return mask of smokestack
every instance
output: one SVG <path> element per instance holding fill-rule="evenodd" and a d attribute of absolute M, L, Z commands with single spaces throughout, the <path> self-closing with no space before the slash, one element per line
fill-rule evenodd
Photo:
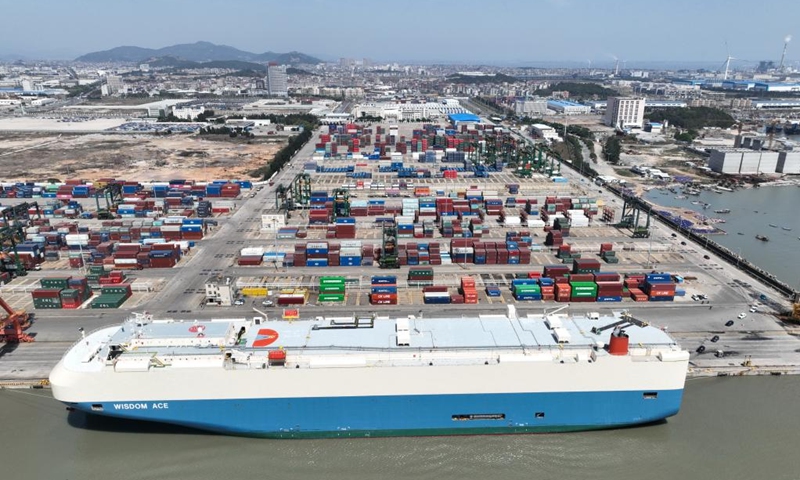
<path fill-rule="evenodd" d="M 614 75 L 615 77 L 619 75 L 619 59 L 616 59 L 615 62 L 615 66 Z"/>
<path fill-rule="evenodd" d="M 784 65 L 785 55 L 787 50 L 788 44 L 791 40 L 792 39 L 791 35 L 787 35 L 784 40 L 784 47 L 782 53 L 779 67 L 779 71 L 783 71 Z"/>

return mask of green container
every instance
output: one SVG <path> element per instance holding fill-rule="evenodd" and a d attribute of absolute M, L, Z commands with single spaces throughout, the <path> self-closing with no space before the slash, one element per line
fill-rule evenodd
<path fill-rule="evenodd" d="M 72 277 L 50 277 L 46 278 L 41 278 L 40 283 L 42 288 L 51 289 L 64 289 L 68 288 L 69 284 L 69 279 Z"/>
<path fill-rule="evenodd" d="M 341 276 L 323 276 L 325 277 L 320 277 L 319 282 L 320 286 L 325 285 L 342 284 L 346 281 L 345 277 Z"/>
<path fill-rule="evenodd" d="M 344 284 L 340 285 L 321 285 L 319 288 L 320 293 L 325 294 L 344 294 L 346 290 Z"/>
<path fill-rule="evenodd" d="M 516 285 L 518 286 L 514 286 L 514 291 L 522 293 L 523 292 L 541 292 L 541 287 L 536 285 Z"/>
<path fill-rule="evenodd" d="M 342 292 L 338 294 L 320 294 L 318 298 L 318 302 L 342 302 L 345 300 L 345 296 Z"/>
<path fill-rule="evenodd" d="M 432 268 L 411 268 L 409 271 L 409 276 L 426 276 L 433 277 L 433 273 L 434 273 Z"/>
<path fill-rule="evenodd" d="M 578 298 L 596 298 L 596 293 L 588 292 L 571 292 L 571 297 Z"/>
<path fill-rule="evenodd" d="M 90 266 L 89 269 L 89 273 L 92 275 L 102 275 L 106 272 L 105 271 L 103 266 Z"/>
<path fill-rule="evenodd" d="M 80 291 L 75 289 L 65 289 L 60 292 L 60 297 L 63 298 L 79 298 L 80 296 Z"/>
<path fill-rule="evenodd" d="M 102 294 L 93 300 L 91 304 L 91 309 L 111 309 L 118 308 L 124 303 L 127 298 L 125 295 L 115 294 Z"/>
<path fill-rule="evenodd" d="M 33 305 L 35 309 L 58 309 L 62 308 L 61 302 L 60 298 L 33 298 Z"/>
<path fill-rule="evenodd" d="M 129 291 L 127 287 L 111 286 L 102 286 L 100 290 L 102 295 L 108 294 L 121 295 L 125 295 L 125 296 L 129 295 Z"/>

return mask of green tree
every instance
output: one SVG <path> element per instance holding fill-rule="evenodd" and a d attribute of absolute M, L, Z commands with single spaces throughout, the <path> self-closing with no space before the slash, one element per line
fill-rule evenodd
<path fill-rule="evenodd" d="M 605 143 L 603 151 L 604 155 L 606 161 L 612 164 L 619 164 L 620 160 L 621 149 L 621 145 L 618 137 L 614 136 L 609 136 Z"/>

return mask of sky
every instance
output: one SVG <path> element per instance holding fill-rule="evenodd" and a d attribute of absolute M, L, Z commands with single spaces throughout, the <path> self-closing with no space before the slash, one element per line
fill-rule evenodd
<path fill-rule="evenodd" d="M 0 56 L 21 55 L 31 58 L 70 59 L 86 53 L 126 45 L 154 48 L 203 40 L 257 53 L 299 51 L 333 61 L 341 57 L 368 58 L 378 62 L 417 62 L 478 63 L 535 66 L 536 62 L 576 62 L 598 66 L 611 64 L 616 56 L 630 68 L 656 61 L 708 62 L 721 65 L 729 54 L 739 61 L 779 60 L 785 36 L 792 33 L 797 39 L 788 46 L 787 61 L 800 61 L 800 0 L 770 0 L 768 9 L 765 3 L 740 0 L 671 0 L 660 2 L 621 0 L 137 0 L 0 0 Z"/>

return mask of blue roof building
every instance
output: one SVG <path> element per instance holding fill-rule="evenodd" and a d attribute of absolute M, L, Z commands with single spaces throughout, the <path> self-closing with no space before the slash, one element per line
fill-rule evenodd
<path fill-rule="evenodd" d="M 449 120 L 455 125 L 462 123 L 480 123 L 480 118 L 474 114 L 466 113 L 460 113 L 456 114 L 452 114 L 448 115 Z"/>

